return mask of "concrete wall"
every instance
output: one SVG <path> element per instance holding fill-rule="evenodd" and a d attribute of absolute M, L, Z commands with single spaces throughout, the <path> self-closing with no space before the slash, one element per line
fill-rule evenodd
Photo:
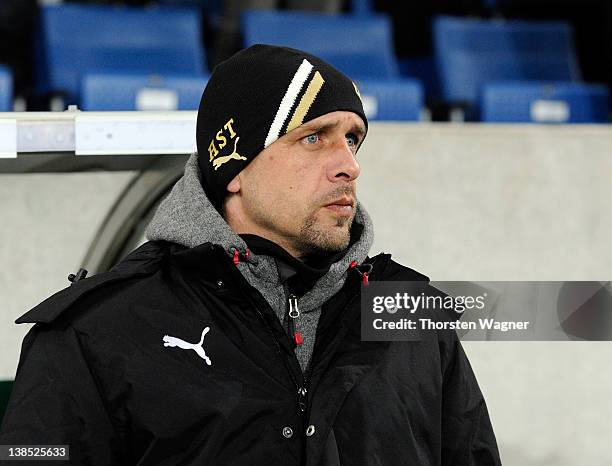
<path fill-rule="evenodd" d="M 108 173 L 22 174 L 0 174 L 0 380 L 13 379 L 19 357 L 21 342 L 30 325 L 14 325 L 14 320 L 52 294 L 71 284 L 67 279 L 68 274 L 77 271 L 88 247 L 110 208 L 135 173 L 128 172 Z"/>
<path fill-rule="evenodd" d="M 373 216 L 376 236 L 374 249 L 393 251 L 403 262 L 421 270 L 436 280 L 603 280 L 612 278 L 612 250 L 609 239 L 612 231 L 612 128 L 600 126 L 570 127 L 565 126 L 551 127 L 468 125 L 377 125 L 367 138 L 363 150 L 358 156 L 363 168 L 359 196 Z"/>
<path fill-rule="evenodd" d="M 373 251 L 393 252 L 395 259 L 438 280 L 608 280 L 612 279 L 612 250 L 609 239 L 612 226 L 612 129 L 607 127 L 543 127 L 467 125 L 407 125 L 373 124 L 363 150 L 358 155 L 363 171 L 358 195 L 373 217 L 376 235 Z M 612 452 L 607 446 L 611 434 L 612 405 L 607 399 L 612 390 L 611 358 L 612 344 L 581 342 L 465 342 L 466 349 L 487 400 L 505 464 L 520 466 L 612 465 Z M 66 275 L 75 270 L 102 219 L 133 173 L 83 173 L 56 175 L 0 175 L 0 260 L 0 292 L 2 307 L 0 318 L 0 378 L 13 377 L 23 331 L 10 322 L 53 292 L 67 286 Z"/>
<path fill-rule="evenodd" d="M 359 197 L 373 217 L 375 232 L 373 251 L 393 252 L 395 259 L 437 280 L 611 280 L 612 272 L 612 127 L 561 127 L 462 125 L 386 125 L 373 127 L 359 156 L 363 170 Z M 463 343 L 485 396 L 505 464 L 515 466 L 612 465 L 612 452 L 607 441 L 611 436 L 612 403 L 608 401 L 612 388 L 612 342 L 467 342 Z"/>

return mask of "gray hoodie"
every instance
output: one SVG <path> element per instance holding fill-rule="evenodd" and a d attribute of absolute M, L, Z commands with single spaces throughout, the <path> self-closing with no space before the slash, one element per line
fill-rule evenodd
<path fill-rule="evenodd" d="M 183 176 L 174 186 L 170 193 L 161 203 L 147 228 L 145 233 L 148 240 L 163 240 L 177 243 L 190 248 L 209 242 L 222 246 L 230 256 L 237 250 L 242 253 L 246 252 L 247 246 L 244 240 L 233 231 L 207 198 L 200 181 L 201 177 L 197 160 L 197 154 L 192 154 L 186 164 Z M 367 256 L 373 241 L 373 226 L 369 216 L 361 203 L 357 202 L 355 221 L 363 225 L 363 231 L 359 239 L 347 249 L 346 253 L 336 262 L 331 265 L 327 273 L 320 278 L 311 289 L 300 298 L 298 305 L 300 314 L 295 323 L 295 329 L 303 335 L 303 344 L 297 346 L 295 351 L 302 370 L 306 370 L 311 357 L 322 304 L 338 292 L 343 285 L 351 262 L 362 263 Z M 276 259 L 267 255 L 256 255 L 251 253 L 249 260 L 238 262 L 237 267 L 249 283 L 260 292 L 284 324 L 287 298 L 282 284 Z"/>

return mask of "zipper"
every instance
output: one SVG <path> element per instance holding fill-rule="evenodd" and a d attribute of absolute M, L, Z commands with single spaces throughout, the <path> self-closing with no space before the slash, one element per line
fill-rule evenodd
<path fill-rule="evenodd" d="M 295 327 L 295 320 L 299 317 L 300 313 L 298 306 L 298 300 L 296 295 L 292 294 L 288 298 L 288 303 L 289 305 L 287 317 L 288 333 L 292 341 L 294 348 L 299 345 L 303 344 L 303 340 L 300 332 L 296 332 Z"/>
<path fill-rule="evenodd" d="M 273 342 L 277 353 L 288 373 L 290 378 L 294 385 L 297 393 L 297 405 L 299 413 L 302 414 L 306 411 L 306 398 L 307 390 L 304 384 L 297 380 L 292 369 L 283 353 L 280 343 L 258 305 L 249 293 L 243 293 L 263 323 Z M 232 262 L 230 267 L 231 271 L 237 278 L 237 280 L 243 283 L 245 288 L 251 287 L 240 271 L 236 267 Z M 220 251 L 225 258 L 225 251 L 220 247 Z M 294 352 L 294 356 L 299 368 L 299 362 Z M 268 305 L 268 307 L 272 313 L 274 313 L 273 309 Z"/>
<path fill-rule="evenodd" d="M 308 394 L 310 379 L 314 365 L 314 358 L 315 353 L 313 352 L 309 366 L 303 374 L 301 383 L 296 379 L 292 370 L 283 354 L 280 344 L 268 322 L 256 303 L 248 293 L 244 293 L 247 299 L 255 310 L 262 321 L 268 332 L 274 342 L 276 351 L 283 363 L 297 391 L 297 404 L 300 415 L 304 415 L 308 407 Z M 297 303 L 297 297 L 293 294 L 288 296 L 289 304 L 289 310 L 293 310 L 293 315 L 299 316 L 299 311 Z M 231 267 L 233 273 L 237 274 L 238 280 L 243 282 L 247 287 L 251 286 L 237 268 Z M 347 303 L 340 314 L 339 319 L 343 316 L 348 308 L 358 297 L 354 295 Z M 293 326 L 290 333 L 295 336 L 294 317 L 288 317 L 288 324 Z M 225 251 L 220 247 L 221 252 L 225 258 Z M 273 309 L 268 305 L 271 312 L 274 313 Z M 369 263 L 373 266 L 375 260 Z M 285 288 L 285 293 L 287 292 L 287 288 Z M 295 343 L 294 337 L 292 340 Z M 294 352 L 294 357 L 297 359 Z"/>
<path fill-rule="evenodd" d="M 308 409 L 308 391 L 310 388 L 312 369 L 315 365 L 315 361 L 314 357 L 316 353 L 313 351 L 310 363 L 307 369 L 304 373 L 303 379 L 304 383 L 302 387 L 298 387 L 298 407 L 300 411 L 300 414 L 304 415 L 306 419 L 309 417 L 309 413 L 305 413 Z M 358 299 L 355 295 L 348 300 L 339 316 L 340 320 L 348 308 Z"/>
<path fill-rule="evenodd" d="M 307 394 L 308 390 L 306 386 L 306 385 L 303 386 L 298 388 L 298 407 L 299 409 L 301 414 L 305 413 L 307 409 Z"/>
<path fill-rule="evenodd" d="M 263 322 L 267 330 L 275 344 L 276 351 L 286 368 L 292 381 L 297 389 L 298 393 L 298 408 L 300 408 L 300 403 L 301 401 L 300 397 L 302 386 L 295 378 L 293 372 L 287 363 L 286 359 L 283 355 L 283 353 L 278 340 L 269 325 L 260 309 L 257 306 L 250 298 L 248 298 L 260 318 Z M 304 409 L 299 412 L 303 413 Z"/>
<path fill-rule="evenodd" d="M 302 338 L 300 333 L 295 331 L 295 320 L 299 317 L 300 313 L 298 305 L 298 297 L 292 293 L 287 297 L 288 305 L 288 311 L 287 318 L 288 332 L 292 342 L 292 346 L 295 350 L 295 347 L 302 344 Z M 298 408 L 300 414 L 304 414 L 307 409 L 307 395 L 308 391 L 307 384 L 307 379 L 303 376 L 303 384 L 297 386 Z M 284 291 L 288 291 L 286 287 Z"/>
<path fill-rule="evenodd" d="M 286 296 L 288 293 L 287 300 L 287 328 L 288 336 L 291 341 L 291 346 L 294 350 L 294 356 L 298 359 L 295 355 L 295 348 L 302 343 L 301 334 L 295 330 L 295 320 L 299 317 L 300 313 L 298 305 L 298 299 L 296 295 L 292 293 L 289 293 L 289 288 L 287 284 L 284 284 L 283 288 Z M 297 395 L 297 406 L 300 414 L 305 414 L 307 407 L 307 394 L 308 390 L 306 384 L 306 380 L 302 377 L 304 384 L 296 383 Z"/>
<path fill-rule="evenodd" d="M 282 352 L 278 340 L 259 309 L 254 302 L 250 301 L 266 327 L 275 344 L 277 353 L 286 367 L 288 373 L 297 390 L 297 405 L 300 415 L 303 415 L 307 409 L 307 384 L 304 378 L 304 384 L 300 384 L 295 378 L 291 369 L 287 363 L 287 361 Z"/>
<path fill-rule="evenodd" d="M 315 361 L 314 357 L 317 353 L 313 351 L 312 357 L 309 365 L 307 369 L 304 374 L 304 381 L 303 392 L 298 391 L 299 396 L 303 397 L 304 409 L 306 411 L 307 403 L 307 394 L 311 380 L 312 370 L 315 365 Z M 346 303 L 338 317 L 339 321 L 344 316 L 348 308 L 357 300 L 359 295 L 355 294 Z M 370 272 L 373 270 L 373 264 L 377 261 L 378 257 L 373 257 L 369 263 L 371 267 Z M 298 404 L 303 400 L 299 398 Z M 316 346 L 316 339 L 315 344 Z M 314 350 L 314 344 L 313 347 Z"/>

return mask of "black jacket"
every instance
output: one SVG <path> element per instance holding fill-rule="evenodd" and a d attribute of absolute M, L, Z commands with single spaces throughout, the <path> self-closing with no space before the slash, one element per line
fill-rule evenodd
<path fill-rule="evenodd" d="M 164 240 L 145 243 L 110 271 L 84 279 L 57 293 L 17 320 L 36 323 L 24 340 L 16 381 L 0 434 L 0 444 L 70 444 L 72 464 L 207 465 L 480 465 L 500 465 L 497 447 L 484 400 L 461 345 L 454 332 L 440 333 L 437 341 L 405 342 L 369 342 L 360 340 L 360 274 L 352 270 L 341 290 L 323 305 L 310 369 L 303 374 L 281 322 L 260 293 L 249 285 L 221 247 L 206 243 L 190 249 Z M 427 280 L 424 276 L 391 260 L 390 255 L 382 254 L 366 261 L 373 265 L 369 280 Z M 172 337 L 200 345 L 200 350 L 182 349 Z"/>

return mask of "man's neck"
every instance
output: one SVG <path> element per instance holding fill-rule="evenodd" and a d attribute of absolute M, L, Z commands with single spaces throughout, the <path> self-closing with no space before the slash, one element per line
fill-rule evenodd
<path fill-rule="evenodd" d="M 294 242 L 287 238 L 277 235 L 272 232 L 257 225 L 250 223 L 248 225 L 242 220 L 241 216 L 231 215 L 225 215 L 225 220 L 235 233 L 239 235 L 255 235 L 266 239 L 275 243 L 289 253 L 293 257 L 301 261 L 307 253 L 296 246 Z"/>

